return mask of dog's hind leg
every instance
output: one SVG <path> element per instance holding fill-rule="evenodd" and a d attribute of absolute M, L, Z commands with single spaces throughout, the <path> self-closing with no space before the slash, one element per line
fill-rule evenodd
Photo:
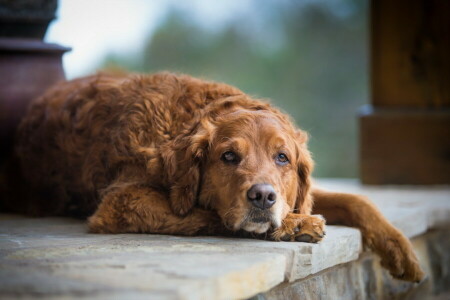
<path fill-rule="evenodd" d="M 185 235 L 204 234 L 208 235 L 221 234 L 226 232 L 219 217 L 214 212 L 201 209 L 195 208 L 187 215 L 183 217 L 178 216 L 173 213 L 169 205 L 167 193 L 142 184 L 123 184 L 108 189 L 103 194 L 102 201 L 94 214 L 89 218 L 88 223 L 90 232 L 97 233 L 147 233 L 170 234 Z"/>
<path fill-rule="evenodd" d="M 410 241 L 384 217 L 378 209 L 366 198 L 359 195 L 327 192 L 317 189 L 313 189 L 312 194 L 314 201 L 313 213 L 323 215 L 329 224 L 343 225 L 355 227 L 361 230 L 364 243 L 375 251 L 381 258 L 381 264 L 390 271 L 391 275 L 397 278 L 410 281 L 419 281 L 425 276 L 413 251 Z"/>

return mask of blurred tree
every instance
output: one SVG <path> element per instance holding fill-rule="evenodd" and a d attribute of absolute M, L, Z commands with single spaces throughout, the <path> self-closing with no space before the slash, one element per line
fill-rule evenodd
<path fill-rule="evenodd" d="M 257 97 L 268 98 L 277 106 L 288 112 L 296 121 L 299 126 L 310 133 L 310 147 L 316 162 L 315 177 L 357 177 L 357 153 L 356 110 L 368 97 L 367 40 L 367 1 L 351 0 L 339 0 L 321 1 L 255 1 L 247 13 L 237 15 L 223 27 L 210 29 L 198 22 L 184 10 L 172 9 L 165 20 L 150 38 L 140 57 L 108 57 L 103 64 L 106 69 L 119 67 L 142 72 L 165 70 L 177 71 L 213 80 L 222 81 L 236 86 L 245 92 Z"/>

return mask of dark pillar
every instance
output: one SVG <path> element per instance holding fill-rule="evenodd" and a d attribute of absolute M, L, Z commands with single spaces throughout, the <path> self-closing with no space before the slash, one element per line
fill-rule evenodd
<path fill-rule="evenodd" d="M 57 82 L 65 79 L 62 63 L 62 56 L 69 48 L 42 42 L 48 24 L 54 17 L 57 0 L 26 0 L 20 1 L 6 0 L 0 2 L 0 146 L 0 168 L 8 158 L 12 148 L 14 132 L 30 101 L 40 95 L 50 86 Z"/>
<path fill-rule="evenodd" d="M 450 1 L 432 0 L 372 0 L 371 9 L 371 104 L 360 111 L 360 161 L 362 182 L 368 184 L 450 184 Z"/>

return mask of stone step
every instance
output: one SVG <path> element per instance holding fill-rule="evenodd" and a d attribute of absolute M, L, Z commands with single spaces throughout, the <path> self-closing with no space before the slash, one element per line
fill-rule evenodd
<path fill-rule="evenodd" d="M 186 299 L 242 299 L 269 291 L 281 284 L 288 285 L 293 281 L 297 286 L 305 277 L 309 283 L 312 275 L 325 276 L 333 267 L 357 260 L 362 249 L 360 232 L 352 227 L 327 226 L 327 237 L 319 244 L 292 242 L 274 242 L 249 239 L 210 237 L 185 237 L 143 234 L 102 235 L 86 233 L 85 222 L 71 219 L 59 218 L 41 218 L 35 219 L 12 215 L 0 215 L 0 297 L 17 297 L 74 298 L 80 296 L 103 299 L 119 298 Z M 353 192 L 369 195 L 389 219 L 410 237 L 422 234 L 429 228 L 448 223 L 450 212 L 450 189 L 446 187 L 426 189 L 396 188 L 381 189 L 362 187 L 352 180 L 320 180 L 320 185 L 331 190 Z"/>
<path fill-rule="evenodd" d="M 9 295 L 44 295 L 109 294 L 113 290 L 122 293 L 127 290 L 138 290 L 147 296 L 170 295 L 176 298 L 209 299 L 224 299 L 245 298 L 269 289 L 286 280 L 291 281 L 308 276 L 332 266 L 357 259 L 361 248 L 360 232 L 356 229 L 334 226 L 328 228 L 328 237 L 320 244 L 277 242 L 232 238 L 200 237 L 181 237 L 161 235 L 128 234 L 112 235 L 87 234 L 84 222 L 59 218 L 49 218 L 31 219 L 18 216 L 3 215 L 0 219 L 0 263 L 1 293 Z"/>

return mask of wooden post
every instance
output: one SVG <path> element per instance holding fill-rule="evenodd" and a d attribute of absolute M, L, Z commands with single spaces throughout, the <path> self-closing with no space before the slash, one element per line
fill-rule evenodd
<path fill-rule="evenodd" d="M 450 1 L 434 0 L 372 0 L 371 5 L 371 105 L 363 108 L 360 114 L 360 161 L 362 182 L 368 184 L 450 184 Z"/>

